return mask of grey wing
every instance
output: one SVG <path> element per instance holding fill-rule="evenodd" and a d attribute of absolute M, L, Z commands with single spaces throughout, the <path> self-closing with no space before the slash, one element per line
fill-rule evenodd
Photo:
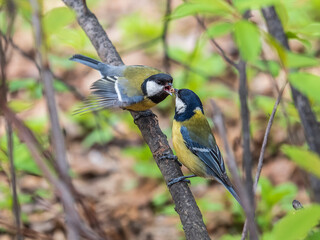
<path fill-rule="evenodd" d="M 92 93 L 85 101 L 83 106 L 74 113 L 82 113 L 90 111 L 95 111 L 100 110 L 106 108 L 124 108 L 135 103 L 141 102 L 144 98 L 143 96 L 130 96 L 132 97 L 127 96 L 126 91 L 123 85 L 119 84 L 119 76 L 106 76 L 93 83 L 91 87 Z"/>
<path fill-rule="evenodd" d="M 226 180 L 224 176 L 226 176 L 226 171 L 221 153 L 217 145 L 216 144 L 210 148 L 204 146 L 196 141 L 195 137 L 192 137 L 193 134 L 188 132 L 190 131 L 185 126 L 181 126 L 181 133 L 185 143 L 188 149 L 194 154 L 199 157 L 199 158 L 207 167 L 207 174 L 216 177 L 218 181 L 226 183 Z"/>
<path fill-rule="evenodd" d="M 101 73 L 102 77 L 113 76 L 123 76 L 123 73 L 126 67 L 127 66 L 121 65 L 123 66 L 114 66 L 103 63 L 97 60 L 80 54 L 77 54 L 73 56 L 69 59 L 72 61 L 78 62 L 95 69 L 99 71 Z"/>

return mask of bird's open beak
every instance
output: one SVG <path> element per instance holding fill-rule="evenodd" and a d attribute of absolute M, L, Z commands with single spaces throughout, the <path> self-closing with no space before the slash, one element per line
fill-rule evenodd
<path fill-rule="evenodd" d="M 169 84 L 165 85 L 164 90 L 165 91 L 170 95 L 172 96 L 172 93 L 174 93 L 174 88 L 172 88 L 172 83 L 167 83 Z"/>

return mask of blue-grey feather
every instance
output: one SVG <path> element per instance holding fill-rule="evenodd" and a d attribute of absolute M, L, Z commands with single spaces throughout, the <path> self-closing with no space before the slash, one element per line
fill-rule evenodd
<path fill-rule="evenodd" d="M 200 159 L 206 166 L 207 174 L 215 178 L 219 182 L 224 185 L 227 190 L 234 196 L 237 201 L 241 204 L 240 199 L 230 182 L 227 176 L 226 171 L 221 153 L 217 145 L 212 148 L 208 148 L 202 145 L 195 141 L 190 136 L 189 130 L 184 126 L 182 126 L 180 131 L 186 145 L 188 149 Z"/>
<path fill-rule="evenodd" d="M 99 61 L 80 54 L 77 54 L 70 58 L 70 60 L 78 62 L 97 70 L 100 71 L 101 75 L 104 76 L 123 76 L 123 73 L 125 68 L 124 64 L 123 66 L 114 66 L 103 63 Z"/>

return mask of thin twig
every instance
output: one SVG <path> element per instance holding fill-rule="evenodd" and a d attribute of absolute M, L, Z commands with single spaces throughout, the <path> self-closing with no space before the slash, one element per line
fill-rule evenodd
<path fill-rule="evenodd" d="M 168 31 L 169 21 L 170 21 L 169 17 L 171 13 L 171 0 L 167 0 L 166 3 L 166 9 L 164 19 L 163 29 L 162 36 L 162 40 L 164 53 L 163 60 L 163 64 L 166 72 L 170 72 L 170 64 L 168 52 L 168 41 L 167 37 Z"/>
<path fill-rule="evenodd" d="M 292 128 L 286 108 L 283 101 L 280 101 L 280 108 L 285 119 L 287 127 L 287 131 L 289 138 L 290 142 L 293 142 L 293 136 Z M 277 95 L 279 95 L 280 91 L 280 90 L 275 78 L 270 74 L 271 72 L 271 70 L 270 65 L 269 65 L 265 56 L 265 52 L 262 48 L 261 56 L 268 73 L 269 73 L 268 75 L 273 86 L 276 91 Z"/>
<path fill-rule="evenodd" d="M 283 92 L 287 84 L 287 81 L 282 88 L 279 93 L 268 122 L 265 132 L 261 149 L 258 162 L 257 170 L 255 178 L 253 190 L 255 195 L 257 187 L 260 175 L 262 170 L 264 155 L 266 148 L 268 140 L 268 138 L 271 128 L 276 112 L 279 104 L 280 103 Z"/>
<path fill-rule="evenodd" d="M 225 52 L 217 42 L 213 38 L 209 38 L 210 42 L 217 48 L 219 53 L 224 59 L 229 64 L 237 69 L 238 69 L 238 64 L 232 60 L 232 59 L 227 56 Z M 204 22 L 199 16 L 195 16 L 196 19 L 198 23 L 203 29 L 206 33 L 207 31 L 207 27 L 206 27 Z"/>
<path fill-rule="evenodd" d="M 12 208 L 15 217 L 16 231 L 16 235 L 18 240 L 22 240 L 23 238 L 21 232 L 21 221 L 20 206 L 18 198 L 16 180 L 16 176 L 14 163 L 13 152 L 13 146 L 12 127 L 10 122 L 6 121 L 6 127 L 8 143 L 8 154 L 10 165 L 11 184 L 13 200 L 13 210 Z"/>

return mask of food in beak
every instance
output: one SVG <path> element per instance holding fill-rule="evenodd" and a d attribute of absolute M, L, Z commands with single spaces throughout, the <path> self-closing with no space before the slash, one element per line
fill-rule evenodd
<path fill-rule="evenodd" d="M 164 91 L 165 91 L 170 95 L 172 96 L 172 94 L 174 91 L 173 87 L 172 89 L 172 84 L 169 84 L 164 87 Z"/>

